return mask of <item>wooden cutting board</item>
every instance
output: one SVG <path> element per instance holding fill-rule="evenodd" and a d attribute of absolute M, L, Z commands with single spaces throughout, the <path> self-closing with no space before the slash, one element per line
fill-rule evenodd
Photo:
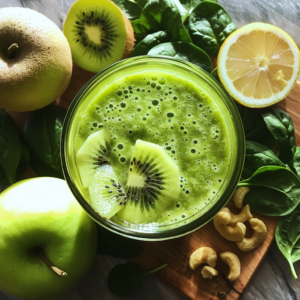
<path fill-rule="evenodd" d="M 277 222 L 277 218 L 272 217 L 268 217 L 253 213 L 252 214 L 265 222 L 268 232 L 263 244 L 248 254 L 240 251 L 234 242 L 230 242 L 221 237 L 217 232 L 211 222 L 194 232 L 186 236 L 167 241 L 155 242 L 140 242 L 142 253 L 134 259 L 140 266 L 146 269 L 153 269 L 167 262 L 169 266 L 156 275 L 165 280 L 192 299 L 203 300 L 212 300 L 227 299 L 234 300 L 238 299 L 264 257 L 268 250 L 274 237 Z M 219 272 L 218 276 L 211 280 L 202 278 L 201 273 L 201 267 L 194 271 L 190 270 L 188 266 L 189 258 L 192 252 L 203 246 L 209 246 L 216 250 L 218 254 L 218 260 L 216 268 Z M 83 70 L 74 64 L 72 79 L 68 88 L 61 98 L 56 101 L 56 105 L 60 106 L 67 109 L 77 93 L 81 88 L 94 74 Z M 288 97 L 276 106 L 288 112 L 293 119 L 296 131 L 296 137 L 297 145 L 300 145 L 300 109 L 298 109 L 300 98 L 300 83 L 298 81 Z M 241 276 L 233 283 L 226 281 L 225 279 L 228 272 L 228 268 L 223 261 L 219 258 L 219 254 L 225 251 L 231 251 L 237 254 L 241 261 Z M 30 113 L 16 113 L 10 112 L 20 129 Z M 35 175 L 30 169 L 24 177 L 34 177 Z M 239 213 L 230 201 L 228 204 L 235 213 Z M 246 230 L 248 236 L 252 234 L 250 227 Z"/>

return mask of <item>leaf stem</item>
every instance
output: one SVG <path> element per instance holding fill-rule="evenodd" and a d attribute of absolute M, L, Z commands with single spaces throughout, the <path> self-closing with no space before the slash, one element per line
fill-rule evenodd
<path fill-rule="evenodd" d="M 296 272 L 294 268 L 294 266 L 290 258 L 288 260 L 290 267 L 292 273 L 294 277 L 294 279 L 297 279 L 298 278 Z"/>
<path fill-rule="evenodd" d="M 52 264 L 48 259 L 42 250 L 43 249 L 38 248 L 36 249 L 38 254 L 41 258 L 51 270 L 59 276 L 63 277 L 67 276 L 67 273 L 64 271 L 63 271 Z"/>
<path fill-rule="evenodd" d="M 137 5 L 142 9 L 144 8 L 140 5 L 139 4 L 139 3 L 132 0 L 126 0 L 129 2 L 133 3 Z"/>
<path fill-rule="evenodd" d="M 138 278 L 143 278 L 152 274 L 153 273 L 157 272 L 164 268 L 168 266 L 167 263 L 155 269 L 141 274 L 135 277 Z"/>

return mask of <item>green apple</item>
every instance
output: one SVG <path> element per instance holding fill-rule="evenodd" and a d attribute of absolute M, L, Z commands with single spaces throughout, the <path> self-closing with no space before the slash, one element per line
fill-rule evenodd
<path fill-rule="evenodd" d="M 25 300 L 39 300 L 50 299 L 73 287 L 84 277 L 91 266 L 96 256 L 97 240 L 96 225 L 80 206 L 70 191 L 65 181 L 60 179 L 43 177 L 26 180 L 16 183 L 0 194 L 0 289 L 9 294 Z"/>

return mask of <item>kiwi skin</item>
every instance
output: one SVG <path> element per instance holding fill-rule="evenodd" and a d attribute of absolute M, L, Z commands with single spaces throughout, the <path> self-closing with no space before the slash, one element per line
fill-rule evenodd
<path fill-rule="evenodd" d="M 71 51 L 68 42 L 59 28 L 49 19 L 43 15 L 33 10 L 26 8 L 10 7 L 0 9 L 0 107 L 6 109 L 23 112 L 39 109 L 49 104 L 59 97 L 67 88 L 71 78 L 72 70 L 72 60 Z M 15 43 L 19 45 L 11 59 L 7 53 L 8 48 Z"/>
<path fill-rule="evenodd" d="M 130 57 L 134 49 L 135 44 L 135 40 L 134 33 L 132 26 L 130 22 L 123 12 L 122 12 L 120 8 L 118 7 L 122 13 L 125 24 L 127 34 L 127 38 L 125 43 L 123 55 L 122 54 L 121 60 L 126 58 Z"/>

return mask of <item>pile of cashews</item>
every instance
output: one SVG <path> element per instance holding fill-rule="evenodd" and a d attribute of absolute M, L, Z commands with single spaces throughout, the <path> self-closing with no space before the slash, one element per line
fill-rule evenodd
<path fill-rule="evenodd" d="M 212 279 L 213 277 L 218 275 L 218 271 L 214 268 L 217 262 L 217 254 L 215 250 L 209 247 L 201 247 L 192 253 L 191 257 L 190 255 L 189 265 L 192 270 L 194 270 L 200 265 L 205 263 L 210 266 L 204 266 L 201 271 L 202 278 L 207 278 Z M 230 270 L 227 276 L 228 279 L 232 281 L 236 280 L 240 274 L 241 267 L 239 258 L 232 252 L 227 251 L 220 254 L 221 259 L 229 266 Z"/>
<path fill-rule="evenodd" d="M 250 210 L 250 206 L 248 204 L 244 206 L 243 201 L 246 194 L 250 191 L 250 187 L 239 187 L 236 191 L 233 197 L 233 200 L 237 208 L 243 209 L 238 215 L 234 215 L 227 207 L 223 208 L 215 217 L 213 221 L 215 227 L 219 234 L 227 240 L 236 242 L 237 246 L 241 251 L 248 252 L 252 250 L 261 244 L 264 240 L 267 233 L 267 229 L 265 225 L 262 221 L 258 219 L 253 217 Z M 246 230 L 246 226 L 242 223 L 249 221 L 250 225 L 253 230 L 253 235 L 249 238 L 245 238 Z"/>
<path fill-rule="evenodd" d="M 234 194 L 233 199 L 236 207 L 241 209 L 241 212 L 237 215 L 233 214 L 227 207 L 222 209 L 216 216 L 213 221 L 215 227 L 221 236 L 230 241 L 236 242 L 237 246 L 241 251 L 248 252 L 252 250 L 261 244 L 265 238 L 267 231 L 265 224 L 261 220 L 254 218 L 251 213 L 249 204 L 244 206 L 243 202 L 245 195 L 251 190 L 247 187 L 239 187 Z M 189 265 L 192 270 L 194 270 L 200 265 L 205 263 L 210 266 L 204 266 L 201 271 L 202 277 L 212 279 L 213 277 L 218 275 L 218 271 L 214 268 L 217 262 L 217 254 L 215 250 L 209 247 L 201 247 L 192 253 L 190 257 Z M 239 277 L 241 269 L 240 261 L 237 255 L 231 252 L 227 251 L 220 254 L 221 259 L 229 266 L 229 272 L 227 277 L 230 281 L 234 281 Z M 246 231 L 246 227 L 243 223 L 249 221 L 254 234 L 249 238 L 245 238 Z"/>

